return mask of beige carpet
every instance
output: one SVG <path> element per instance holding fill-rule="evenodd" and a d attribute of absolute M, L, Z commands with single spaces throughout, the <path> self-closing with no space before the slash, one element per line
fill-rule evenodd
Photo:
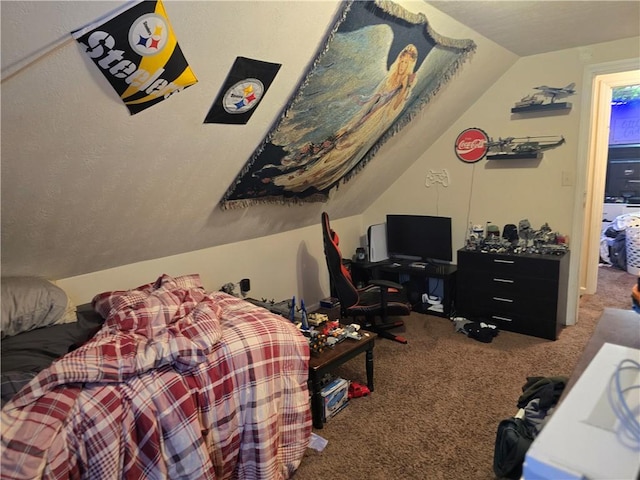
<path fill-rule="evenodd" d="M 597 294 L 581 297 L 578 324 L 563 329 L 556 342 L 503 331 L 489 344 L 482 343 L 455 332 L 452 322 L 448 319 L 414 313 L 405 319 L 405 335 L 409 340 L 408 346 L 387 340 L 377 340 L 374 352 L 375 366 L 375 392 L 370 396 L 352 400 L 346 408 L 315 433 L 329 441 L 323 452 L 308 449 L 294 480 L 347 479 L 430 479 L 494 479 L 492 464 L 496 429 L 500 420 L 516 413 L 518 399 L 528 376 L 570 375 L 604 307 L 631 309 L 631 290 L 638 278 L 621 270 L 601 266 Z M 365 383 L 364 355 L 345 363 L 336 373 L 344 378 Z"/>

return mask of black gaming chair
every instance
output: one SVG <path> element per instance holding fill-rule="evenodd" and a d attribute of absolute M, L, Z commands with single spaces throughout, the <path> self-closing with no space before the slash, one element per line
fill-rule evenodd
<path fill-rule="evenodd" d="M 323 239 L 325 256 L 330 276 L 332 294 L 336 295 L 340 302 L 342 317 L 351 317 L 356 321 L 364 316 L 365 322 L 360 322 L 365 329 L 376 333 L 381 337 L 390 339 L 406 344 L 407 340 L 403 337 L 392 333 L 387 330 L 405 325 L 403 321 L 389 321 L 388 316 L 410 315 L 411 306 L 400 284 L 385 280 L 371 280 L 367 286 L 360 289 L 356 288 L 352 282 L 350 273 L 343 263 L 339 245 L 338 235 L 331 229 L 328 214 L 323 211 L 322 216 Z M 380 322 L 375 321 L 375 317 L 380 317 Z"/>

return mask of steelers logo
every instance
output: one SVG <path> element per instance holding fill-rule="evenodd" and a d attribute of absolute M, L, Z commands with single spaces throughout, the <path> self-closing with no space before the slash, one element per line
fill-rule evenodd
<path fill-rule="evenodd" d="M 142 56 L 151 56 L 161 52 L 167 42 L 170 33 L 166 21 L 163 17 L 153 13 L 149 13 L 138 18 L 132 25 L 129 31 L 128 39 L 131 47 L 134 51 Z"/>
<path fill-rule="evenodd" d="M 255 107 L 264 94 L 264 85 L 260 80 L 253 78 L 247 78 L 235 84 L 227 90 L 223 97 L 222 104 L 225 111 L 230 114 L 240 114 L 248 111 Z"/>

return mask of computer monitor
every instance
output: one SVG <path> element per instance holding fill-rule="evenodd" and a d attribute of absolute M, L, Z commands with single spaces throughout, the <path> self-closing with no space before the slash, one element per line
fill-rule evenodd
<path fill-rule="evenodd" d="M 451 217 L 397 214 L 388 214 L 386 218 L 387 250 L 390 258 L 404 259 L 432 263 L 452 262 L 452 238 Z"/>

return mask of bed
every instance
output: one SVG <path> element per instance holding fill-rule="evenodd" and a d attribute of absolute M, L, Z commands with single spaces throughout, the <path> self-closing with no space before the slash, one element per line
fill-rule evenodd
<path fill-rule="evenodd" d="M 155 281 L 132 290 L 103 292 L 95 296 L 90 306 L 76 308 L 74 321 L 59 319 L 10 331 L 3 317 L 2 360 L 3 389 L 1 470 L 3 479 L 34 478 L 255 479 L 283 479 L 291 477 L 299 465 L 311 435 L 308 380 L 309 345 L 304 336 L 286 319 L 224 292 L 206 292 L 197 274 L 173 278 L 164 274 Z M 45 367 L 18 358 L 31 358 L 34 351 L 52 350 L 45 340 L 63 336 L 61 356 Z M 20 353 L 5 366 L 5 356 Z M 12 395 L 5 382 L 18 392 Z M 13 384 L 12 377 L 26 377 Z"/>

